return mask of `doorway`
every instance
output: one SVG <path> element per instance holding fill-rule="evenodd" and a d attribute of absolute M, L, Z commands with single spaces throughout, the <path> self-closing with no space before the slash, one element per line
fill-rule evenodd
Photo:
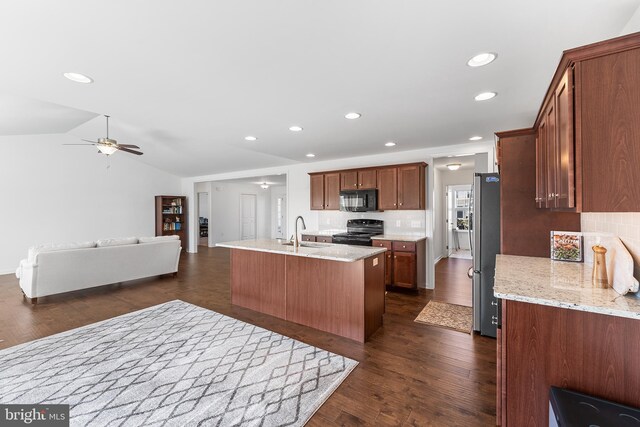
<path fill-rule="evenodd" d="M 447 213 L 445 223 L 446 231 L 445 235 L 447 252 L 447 257 L 467 259 L 471 259 L 469 223 L 471 199 L 471 185 L 450 185 L 446 187 Z"/>
<path fill-rule="evenodd" d="M 255 194 L 241 194 L 240 200 L 241 206 L 240 205 L 241 219 L 241 240 L 248 240 L 256 238 L 256 216 L 257 198 Z"/>
<path fill-rule="evenodd" d="M 209 246 L 208 238 L 209 234 L 209 222 L 210 214 L 209 193 L 205 192 L 197 192 L 198 208 L 198 246 Z"/>

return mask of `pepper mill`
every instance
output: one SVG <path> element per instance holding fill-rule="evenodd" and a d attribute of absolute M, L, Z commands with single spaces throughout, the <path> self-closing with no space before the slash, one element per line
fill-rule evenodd
<path fill-rule="evenodd" d="M 607 288 L 609 287 L 607 271 L 606 266 L 606 255 L 607 249 L 599 245 L 596 245 L 591 248 L 594 252 L 593 264 L 592 281 L 592 286 L 596 288 Z"/>

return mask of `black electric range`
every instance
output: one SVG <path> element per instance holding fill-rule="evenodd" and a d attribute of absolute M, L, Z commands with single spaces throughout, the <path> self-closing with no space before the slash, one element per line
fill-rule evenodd
<path fill-rule="evenodd" d="M 368 246 L 372 246 L 372 236 L 384 234 L 384 221 L 380 220 L 366 219 L 354 219 L 347 221 L 347 232 L 336 234 L 332 236 L 332 242 L 338 244 L 342 244 Z"/>

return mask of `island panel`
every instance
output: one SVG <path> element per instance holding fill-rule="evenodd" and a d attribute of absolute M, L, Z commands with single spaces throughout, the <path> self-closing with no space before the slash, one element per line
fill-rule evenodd
<path fill-rule="evenodd" d="M 231 299 L 233 304 L 281 318 L 286 319 L 286 296 L 285 255 L 236 249 L 231 249 Z"/>
<path fill-rule="evenodd" d="M 291 321 L 362 342 L 365 340 L 364 303 L 364 293 L 365 271 L 364 264 L 368 259 L 351 262 L 344 262 L 291 256 L 287 258 L 286 269 L 287 285 L 286 308 L 286 319 Z"/>
<path fill-rule="evenodd" d="M 385 253 L 364 260 L 364 302 L 365 340 L 382 326 L 383 318 L 385 311 Z"/>

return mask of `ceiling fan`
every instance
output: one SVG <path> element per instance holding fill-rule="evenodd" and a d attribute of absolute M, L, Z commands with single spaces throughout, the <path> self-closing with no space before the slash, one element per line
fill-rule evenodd
<path fill-rule="evenodd" d="M 100 138 L 99 137 L 97 141 L 93 141 L 84 139 L 81 140 L 87 142 L 87 144 L 62 144 L 65 145 L 95 145 L 99 152 L 104 154 L 108 156 L 114 153 L 119 150 L 137 155 L 142 155 L 143 153 L 135 150 L 141 148 L 135 145 L 125 144 L 118 144 L 116 140 L 109 138 L 109 120 L 110 116 L 105 115 L 106 121 L 106 138 Z"/>

